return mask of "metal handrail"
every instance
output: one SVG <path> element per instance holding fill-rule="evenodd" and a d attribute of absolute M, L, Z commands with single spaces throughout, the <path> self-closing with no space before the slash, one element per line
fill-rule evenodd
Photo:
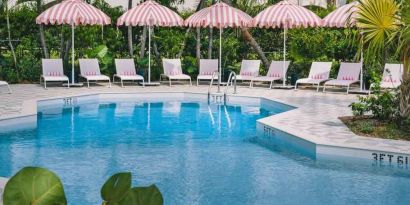
<path fill-rule="evenodd" d="M 233 94 L 236 94 L 237 92 L 237 76 L 235 72 L 233 71 L 231 71 L 229 75 L 229 76 L 226 87 L 225 88 L 224 94 L 227 94 L 228 88 L 233 85 L 234 86 L 234 90 Z"/>
<path fill-rule="evenodd" d="M 229 75 L 229 77 L 225 88 L 224 95 L 224 104 L 228 103 L 227 102 L 227 96 L 228 88 L 233 85 L 234 86 L 234 90 L 233 94 L 236 94 L 237 92 L 237 77 L 235 72 L 231 71 Z"/>
<path fill-rule="evenodd" d="M 220 76 L 219 75 L 219 72 L 213 72 L 213 73 L 212 77 L 211 82 L 208 89 L 208 93 L 212 92 L 211 91 L 215 76 L 216 75 Z"/>
<path fill-rule="evenodd" d="M 208 90 L 208 102 L 210 99 L 211 91 L 213 84 L 215 76 L 216 75 L 217 75 L 219 79 L 219 72 L 213 72 L 210 84 Z M 218 91 L 219 93 L 219 88 Z"/>

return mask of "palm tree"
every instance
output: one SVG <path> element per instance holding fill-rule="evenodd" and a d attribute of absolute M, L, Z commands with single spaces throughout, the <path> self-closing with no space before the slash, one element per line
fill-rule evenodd
<path fill-rule="evenodd" d="M 398 44 L 398 51 L 403 61 L 405 70 L 403 74 L 403 81 L 400 87 L 400 103 L 399 107 L 400 117 L 403 119 L 410 119 L 410 89 L 409 66 L 408 64 L 410 47 L 410 0 L 404 0 L 402 6 L 394 0 L 360 0 L 358 5 L 357 22 L 357 26 L 360 30 L 361 34 L 361 42 L 359 48 L 364 50 L 366 59 L 377 62 L 384 62 L 386 57 L 386 52 L 388 48 Z M 399 14 L 402 14 L 400 19 Z"/>
<path fill-rule="evenodd" d="M 49 55 L 48 50 L 46 44 L 45 38 L 43 25 L 41 24 L 40 23 L 39 28 L 40 42 L 43 50 L 44 56 L 45 58 L 49 58 Z M 41 0 L 36 0 L 37 13 L 40 14 L 43 10 L 43 3 L 45 3 Z"/>
<path fill-rule="evenodd" d="M 262 49 L 252 35 L 247 28 L 241 28 L 241 32 L 244 38 L 254 50 L 257 54 L 261 60 L 265 68 L 268 69 L 270 65 L 270 63 L 266 57 L 266 56 Z M 230 5 L 234 5 L 232 4 L 235 3 L 235 7 L 242 4 L 243 6 L 244 2 L 248 2 L 247 5 L 251 5 L 254 6 L 254 3 L 258 1 L 253 1 L 241 0 L 237 1 L 225 0 L 221 0 L 224 2 Z"/>
<path fill-rule="evenodd" d="M 30 2 L 34 3 L 36 6 L 36 10 L 39 15 L 45 9 L 46 9 L 56 4 L 61 2 L 63 0 L 52 0 L 45 4 L 43 0 L 17 0 L 16 3 L 16 5 Z M 45 58 L 49 58 L 49 55 L 45 38 L 44 29 L 43 25 L 41 24 L 39 24 L 39 32 L 40 42 L 43 52 Z"/>
<path fill-rule="evenodd" d="M 376 1 L 368 0 L 360 0 L 358 5 L 357 26 L 361 33 L 361 43 L 360 47 L 365 49 L 366 59 L 374 60 L 379 62 L 383 61 L 385 57 L 385 53 L 387 49 L 394 41 L 393 39 L 396 37 L 396 32 L 400 27 L 400 22 L 398 16 L 399 9 L 399 5 L 393 0 L 380 0 Z"/>
<path fill-rule="evenodd" d="M 133 37 L 132 26 L 128 26 L 128 40 L 129 56 L 132 57 L 133 57 Z M 128 0 L 128 9 L 129 11 L 132 7 L 132 0 Z"/>
<path fill-rule="evenodd" d="M 400 87 L 401 96 L 400 94 L 400 114 L 402 118 L 406 119 L 410 119 L 410 70 L 409 66 L 410 46 L 410 0 L 405 0 L 402 6 L 401 13 L 402 21 L 404 25 L 404 29 L 398 31 L 399 35 L 399 49 L 402 50 L 401 56 L 403 60 L 405 71 L 403 74 L 403 81 Z"/>
<path fill-rule="evenodd" d="M 15 55 L 14 47 L 11 40 L 11 29 L 9 15 L 10 11 L 9 6 L 9 1 L 7 0 L 1 0 L 0 3 L 0 7 L 2 7 L 6 15 L 6 23 L 7 27 L 8 41 L 13 58 L 14 64 L 15 65 L 17 64 L 16 53 Z"/>

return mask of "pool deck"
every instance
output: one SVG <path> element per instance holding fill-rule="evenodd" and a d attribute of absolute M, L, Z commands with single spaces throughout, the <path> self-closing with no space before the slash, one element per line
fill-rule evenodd
<path fill-rule="evenodd" d="M 353 115 L 348 105 L 357 100 L 357 96 L 353 94 L 347 95 L 343 91 L 335 93 L 324 93 L 313 90 L 293 90 L 269 89 L 260 87 L 250 88 L 241 85 L 238 89 L 238 96 L 262 97 L 298 107 L 296 109 L 266 118 L 259 121 L 263 126 L 288 133 L 306 142 L 315 144 L 315 150 L 317 154 L 365 158 L 371 160 L 380 156 L 388 159 L 388 155 L 394 155 L 393 160 L 400 160 L 396 157 L 408 157 L 410 160 L 410 142 L 404 141 L 380 139 L 357 136 L 348 129 L 337 117 Z M 46 89 L 37 84 L 20 84 L 16 85 L 11 85 L 14 94 L 0 94 L 0 125 L 5 122 L 5 119 L 15 118 L 19 116 L 36 113 L 37 100 L 85 95 L 112 93 L 144 93 L 167 92 L 190 93 L 207 93 L 208 89 L 207 85 L 196 86 L 178 85 L 170 87 L 166 85 L 162 85 L 158 87 L 151 87 L 129 86 L 122 88 L 114 84 L 111 88 L 102 85 L 97 86 L 78 88 L 50 87 Z M 4 92 L 3 87 L 0 92 Z"/>

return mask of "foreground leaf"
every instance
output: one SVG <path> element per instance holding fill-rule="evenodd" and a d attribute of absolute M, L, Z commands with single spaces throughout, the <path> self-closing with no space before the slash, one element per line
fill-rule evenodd
<path fill-rule="evenodd" d="M 26 167 L 21 170 L 9 180 L 5 187 L 3 198 L 4 205 L 63 205 L 67 204 L 66 198 L 62 184 L 58 176 L 52 172 L 48 170 L 43 168 L 33 167 Z"/>
<path fill-rule="evenodd" d="M 114 203 L 119 201 L 123 199 L 126 194 L 131 190 L 131 174 L 130 172 L 127 172 L 123 173 L 119 173 L 115 174 L 112 176 L 106 181 L 101 189 L 101 195 L 102 199 L 108 203 Z"/>
<path fill-rule="evenodd" d="M 163 199 L 162 195 L 160 191 L 155 185 L 152 185 L 148 187 L 136 187 L 131 190 L 123 200 L 118 203 L 117 205 L 163 205 Z"/>

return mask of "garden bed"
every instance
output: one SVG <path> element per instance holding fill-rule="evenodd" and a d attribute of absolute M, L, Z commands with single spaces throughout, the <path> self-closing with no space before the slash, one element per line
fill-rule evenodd
<path fill-rule="evenodd" d="M 403 140 L 410 141 L 410 130 L 406 131 L 399 128 L 395 122 L 382 121 L 375 119 L 367 117 L 340 117 L 339 119 L 344 122 L 345 125 L 350 128 L 350 130 L 356 134 L 361 136 L 379 138 L 388 139 Z"/>

